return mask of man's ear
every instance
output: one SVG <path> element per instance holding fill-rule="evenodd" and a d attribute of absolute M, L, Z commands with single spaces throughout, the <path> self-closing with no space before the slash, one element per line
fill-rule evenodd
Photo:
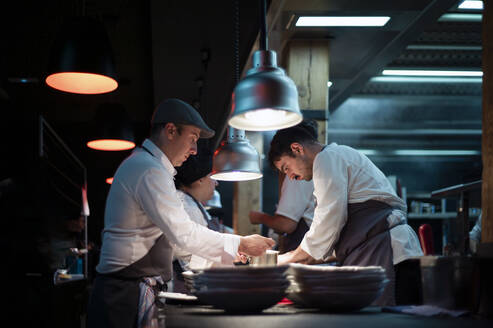
<path fill-rule="evenodd" d="M 165 134 L 166 132 L 166 137 L 168 140 L 172 140 L 176 134 L 177 133 L 177 129 L 175 125 L 172 123 L 167 123 L 164 128 Z"/>
<path fill-rule="evenodd" d="M 297 142 L 293 142 L 290 146 L 291 150 L 295 156 L 296 154 L 303 155 L 304 153 L 304 149 L 303 145 Z"/>

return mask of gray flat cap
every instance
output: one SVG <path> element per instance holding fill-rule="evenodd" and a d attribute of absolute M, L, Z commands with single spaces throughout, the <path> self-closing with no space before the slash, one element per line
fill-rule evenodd
<path fill-rule="evenodd" d="M 196 126 L 201 130 L 200 135 L 201 138 L 209 138 L 214 137 L 215 131 L 208 127 L 200 115 L 192 106 L 181 100 L 175 98 L 171 98 L 163 101 L 158 105 L 153 114 L 151 121 L 151 125 L 162 123 L 173 123 Z"/>

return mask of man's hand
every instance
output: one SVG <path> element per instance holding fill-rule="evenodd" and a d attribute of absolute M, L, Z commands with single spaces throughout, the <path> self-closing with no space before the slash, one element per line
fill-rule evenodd
<path fill-rule="evenodd" d="M 278 256 L 278 265 L 286 264 L 291 263 L 314 264 L 319 263 L 324 263 L 317 260 L 311 256 L 300 247 L 299 247 L 294 250 L 290 252 L 285 253 Z"/>
<path fill-rule="evenodd" d="M 259 224 L 263 223 L 262 221 L 262 217 L 264 214 L 264 213 L 256 211 L 250 211 L 249 214 L 249 218 L 251 223 L 254 224 Z"/>
<path fill-rule="evenodd" d="M 243 237 L 242 236 L 240 240 L 240 244 L 238 249 L 238 253 L 247 255 L 252 256 L 259 256 L 263 254 L 267 249 L 271 249 L 275 244 L 275 240 L 268 238 L 255 234 L 256 235 L 251 235 Z"/>

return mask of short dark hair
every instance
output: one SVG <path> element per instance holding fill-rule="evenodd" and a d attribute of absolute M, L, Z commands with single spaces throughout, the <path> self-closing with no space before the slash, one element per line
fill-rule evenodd
<path fill-rule="evenodd" d="M 312 144 L 317 142 L 317 124 L 312 120 L 306 120 L 295 126 L 277 131 L 271 142 L 268 157 L 270 165 L 276 171 L 275 163 L 283 156 L 288 156 L 295 157 L 291 149 L 291 144 L 296 142 L 302 144 Z"/>
<path fill-rule="evenodd" d="M 181 134 L 183 126 L 183 124 L 180 124 L 172 122 L 168 122 L 164 123 L 158 123 L 151 125 L 150 133 L 150 137 L 153 137 L 158 136 L 162 129 L 169 123 L 173 123 L 177 128 L 178 135 L 179 134 Z"/>

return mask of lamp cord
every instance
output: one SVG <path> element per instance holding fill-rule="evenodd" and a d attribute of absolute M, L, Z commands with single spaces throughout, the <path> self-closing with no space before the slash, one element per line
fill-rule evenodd
<path fill-rule="evenodd" d="M 260 50 L 268 50 L 267 30 L 266 17 L 266 0 L 260 0 L 260 42 L 259 46 Z"/>
<path fill-rule="evenodd" d="M 239 23 L 239 0 L 235 0 L 234 3 L 234 40 L 233 44 L 234 48 L 234 84 L 236 85 L 239 81 L 240 74 L 239 61 L 239 38 L 240 34 Z"/>
<path fill-rule="evenodd" d="M 240 24 L 239 19 L 239 0 L 234 0 L 234 29 L 233 27 L 234 33 L 234 40 L 233 44 L 234 50 L 234 83 L 235 87 L 238 83 L 240 78 L 239 49 Z M 245 137 L 245 130 L 238 130 L 228 125 L 228 131 L 226 136 L 227 140 L 243 140 Z"/>

